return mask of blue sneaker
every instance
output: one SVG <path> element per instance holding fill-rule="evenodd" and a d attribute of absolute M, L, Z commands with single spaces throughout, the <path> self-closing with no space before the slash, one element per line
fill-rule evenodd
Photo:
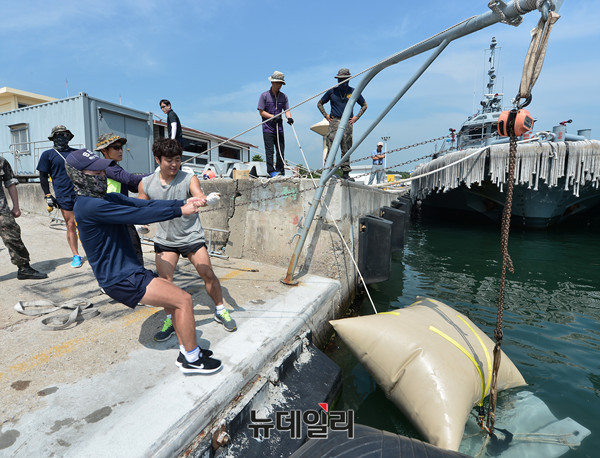
<path fill-rule="evenodd" d="M 275 171 L 270 173 L 270 178 L 273 178 L 280 175 L 280 173 Z"/>
<path fill-rule="evenodd" d="M 81 256 L 77 255 L 74 255 L 72 259 L 71 267 L 76 268 L 78 268 L 82 266 L 82 261 Z"/>

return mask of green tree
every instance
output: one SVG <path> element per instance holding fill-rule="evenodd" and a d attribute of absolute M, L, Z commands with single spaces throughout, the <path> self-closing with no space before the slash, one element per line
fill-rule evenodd
<path fill-rule="evenodd" d="M 264 162 L 263 158 L 260 154 L 257 154 L 253 155 L 251 160 L 253 161 L 260 162 Z"/>

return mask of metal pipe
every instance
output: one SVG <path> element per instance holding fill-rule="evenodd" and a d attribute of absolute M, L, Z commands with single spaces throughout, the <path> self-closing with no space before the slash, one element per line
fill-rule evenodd
<path fill-rule="evenodd" d="M 441 43 L 427 60 L 406 84 L 403 88 L 366 130 L 353 147 L 344 157 L 348 156 L 349 157 L 354 150 L 360 145 L 379 123 L 420 77 L 435 60 L 447 46 L 449 43 L 446 39 Z M 376 69 L 372 69 L 365 77 L 366 78 Z M 343 159 L 339 161 L 343 163 Z"/>
<path fill-rule="evenodd" d="M 285 278 L 281 280 L 283 284 L 293 285 L 298 283 L 293 280 L 293 275 L 321 198 L 327 181 L 332 177 L 343 161 L 351 155 L 364 139 L 365 135 L 343 156 L 334 168 L 333 166 L 335 154 L 340 146 L 344 131 L 351 116 L 354 106 L 366 86 L 379 72 L 390 66 L 435 48 L 439 48 L 437 54 L 446 47 L 449 42 L 497 23 L 504 19 L 491 10 L 478 16 L 474 16 L 387 58 L 376 65 L 361 79 L 352 93 L 341 118 L 337 132 L 330 149 L 325 166 L 325 171 L 322 175 L 303 225 L 298 232 L 300 236 L 298 240 L 287 271 Z M 507 5 L 500 3 L 498 7 L 508 21 L 520 17 L 520 12 L 527 13 L 535 9 L 535 4 L 529 0 L 515 0 Z M 562 0 L 553 0 L 552 4 L 558 9 L 562 3 Z M 404 88 L 392 107 L 403 95 Z M 392 108 L 388 105 L 384 114 Z"/>

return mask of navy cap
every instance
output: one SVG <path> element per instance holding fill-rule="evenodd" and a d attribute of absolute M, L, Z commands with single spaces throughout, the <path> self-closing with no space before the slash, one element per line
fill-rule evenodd
<path fill-rule="evenodd" d="M 88 170 L 97 171 L 104 170 L 114 163 L 114 161 L 110 159 L 99 158 L 91 151 L 87 149 L 82 149 L 71 152 L 67 157 L 65 162 L 79 171 Z"/>

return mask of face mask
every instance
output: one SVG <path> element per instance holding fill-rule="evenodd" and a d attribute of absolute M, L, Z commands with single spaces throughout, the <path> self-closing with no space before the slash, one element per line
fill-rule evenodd
<path fill-rule="evenodd" d="M 56 134 L 53 139 L 54 145 L 54 146 L 58 152 L 59 151 L 63 152 L 68 150 L 69 146 L 68 147 L 69 140 L 68 136 Z"/>
<path fill-rule="evenodd" d="M 66 170 L 69 177 L 73 183 L 76 192 L 78 196 L 85 196 L 90 197 L 103 198 L 106 196 L 107 186 L 107 179 L 105 175 L 88 175 L 83 172 L 76 169 L 68 164 L 65 164 Z"/>
<path fill-rule="evenodd" d="M 349 84 L 349 83 L 347 80 L 345 81 L 338 86 L 339 89 L 344 90 L 348 88 Z"/>

